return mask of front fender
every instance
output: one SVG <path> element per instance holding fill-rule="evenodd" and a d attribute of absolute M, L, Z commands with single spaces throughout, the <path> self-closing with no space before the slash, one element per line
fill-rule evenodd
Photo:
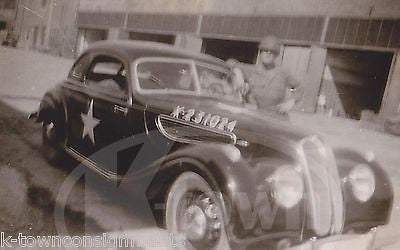
<path fill-rule="evenodd" d="M 155 203 L 163 203 L 173 182 L 182 172 L 191 171 L 198 173 L 207 181 L 214 190 L 222 194 L 224 202 L 224 214 L 226 221 L 230 225 L 227 231 L 232 241 L 239 245 L 257 241 L 264 237 L 277 238 L 286 237 L 298 242 L 299 234 L 302 224 L 287 228 L 287 219 L 296 216 L 304 216 L 303 202 L 299 203 L 297 207 L 290 209 L 282 209 L 269 199 L 270 191 L 268 185 L 264 185 L 266 177 L 272 173 L 280 166 L 287 163 L 287 160 L 275 158 L 263 159 L 263 163 L 257 166 L 250 166 L 248 161 L 241 156 L 240 152 L 235 146 L 222 144 L 203 143 L 181 149 L 167 156 L 161 165 L 147 192 L 148 197 L 160 196 Z M 249 232 L 261 227 L 267 230 L 261 235 L 256 237 Z"/>
<path fill-rule="evenodd" d="M 375 226 L 386 224 L 388 221 L 390 216 L 393 200 L 393 189 L 389 178 L 387 174 L 378 162 L 374 159 L 368 159 L 357 151 L 340 148 L 333 150 L 335 155 L 341 182 L 345 208 L 345 219 L 343 231 L 345 232 L 353 230 L 360 232 L 364 232 Z M 359 164 L 365 164 L 369 166 L 375 177 L 375 190 L 373 195 L 368 201 L 364 202 L 359 201 L 354 197 L 351 184 L 348 177 L 352 169 Z"/>
<path fill-rule="evenodd" d="M 223 213 L 225 218 L 229 217 L 231 212 L 231 203 L 235 198 L 235 194 L 244 191 L 249 194 L 249 199 L 254 199 L 255 194 L 254 183 L 255 177 L 252 170 L 241 157 L 235 158 L 229 155 L 230 151 L 238 153 L 237 149 L 231 145 L 224 145 L 211 143 L 186 146 L 162 158 L 159 163 L 152 166 L 147 172 L 156 174 L 145 192 L 158 223 L 163 226 L 163 211 L 158 209 L 156 204 L 165 204 L 169 190 L 175 179 L 182 173 L 186 171 L 192 171 L 202 176 L 216 192 L 221 192 L 224 203 Z"/>
<path fill-rule="evenodd" d="M 206 179 L 213 189 L 222 193 L 228 201 L 233 201 L 236 193 L 247 193 L 250 201 L 254 201 L 256 191 L 255 186 L 256 176 L 255 172 L 241 156 L 239 150 L 235 147 L 231 145 L 225 145 L 210 143 L 206 143 L 186 147 L 166 156 L 159 167 L 158 173 L 155 178 L 159 178 L 163 179 L 163 184 L 172 184 L 173 180 L 180 174 L 185 171 L 192 171 L 196 172 Z M 155 182 L 159 184 L 160 182 Z"/>

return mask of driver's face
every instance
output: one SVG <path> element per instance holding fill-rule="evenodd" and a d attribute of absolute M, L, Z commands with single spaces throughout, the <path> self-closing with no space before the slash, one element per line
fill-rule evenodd
<path fill-rule="evenodd" d="M 261 62 L 265 65 L 269 65 L 273 64 L 277 56 L 277 53 L 272 51 L 266 50 L 261 50 L 260 55 Z"/>

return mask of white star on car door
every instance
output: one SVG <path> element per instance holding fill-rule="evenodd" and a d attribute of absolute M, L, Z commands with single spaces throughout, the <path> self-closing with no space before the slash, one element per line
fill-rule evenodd
<path fill-rule="evenodd" d="M 91 100 L 89 106 L 88 112 L 87 114 L 81 113 L 81 116 L 83 124 L 84 128 L 83 126 L 82 139 L 83 139 L 88 135 L 93 144 L 95 143 L 94 133 L 94 129 L 100 122 L 100 120 L 93 117 L 93 100 Z"/>

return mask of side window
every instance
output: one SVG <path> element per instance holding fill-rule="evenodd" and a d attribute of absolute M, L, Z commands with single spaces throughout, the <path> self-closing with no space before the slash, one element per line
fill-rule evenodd
<path fill-rule="evenodd" d="M 68 76 L 69 78 L 82 82 L 84 81 L 84 74 L 86 69 L 89 62 L 90 57 L 87 53 L 86 55 L 83 55 L 75 64 L 71 70 Z"/>
<path fill-rule="evenodd" d="M 119 60 L 115 58 L 108 56 L 101 55 L 94 58 L 88 70 L 87 77 L 85 82 L 88 88 L 107 94 L 120 98 L 126 98 L 128 93 L 127 76 L 127 72 L 125 68 L 123 63 Z"/>

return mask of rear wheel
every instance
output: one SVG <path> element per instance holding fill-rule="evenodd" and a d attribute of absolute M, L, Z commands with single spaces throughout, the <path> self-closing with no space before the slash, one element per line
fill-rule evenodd
<path fill-rule="evenodd" d="M 183 238 L 185 243 L 184 249 L 229 249 L 229 245 L 224 225 L 222 207 L 222 201 L 220 193 L 214 192 L 207 182 L 199 175 L 193 172 L 183 172 L 174 182 L 169 192 L 167 199 L 165 220 L 168 231 L 181 239 Z"/>
<path fill-rule="evenodd" d="M 44 153 L 46 157 L 50 163 L 55 164 L 61 163 L 61 161 L 65 156 L 63 149 L 63 145 L 65 144 L 65 139 L 60 122 L 52 121 L 44 121 L 42 128 L 42 138 Z"/>

